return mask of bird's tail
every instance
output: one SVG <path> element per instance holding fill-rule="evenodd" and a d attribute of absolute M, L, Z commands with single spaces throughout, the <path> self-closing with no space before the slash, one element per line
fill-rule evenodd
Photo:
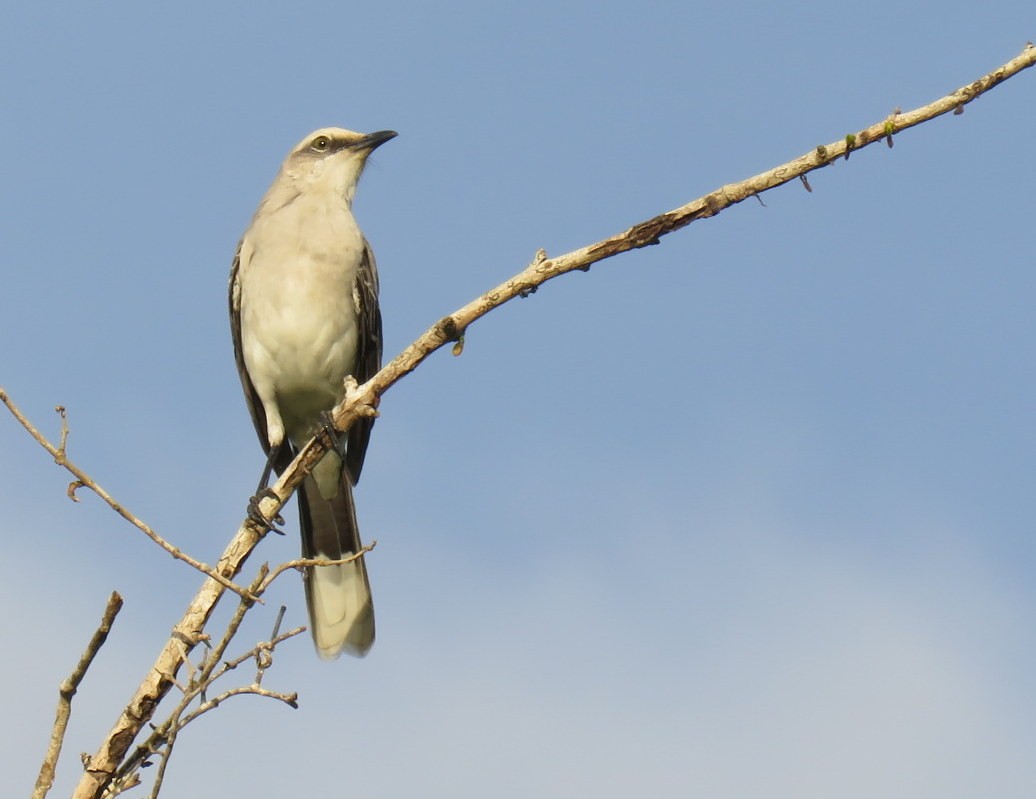
<path fill-rule="evenodd" d="M 358 657 L 364 656 L 374 643 L 375 631 L 372 597 L 365 564 L 362 557 L 344 565 L 308 567 L 304 577 L 311 632 L 318 654 L 325 659 L 336 659 L 343 651 Z M 339 560 L 357 552 L 362 548 L 349 479 L 343 468 L 340 488 L 335 497 L 328 499 L 322 497 L 313 478 L 308 475 L 298 490 L 303 557 Z"/>

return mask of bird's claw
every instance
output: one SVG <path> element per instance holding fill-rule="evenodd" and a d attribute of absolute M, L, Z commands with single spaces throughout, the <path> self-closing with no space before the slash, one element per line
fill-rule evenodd
<path fill-rule="evenodd" d="M 333 449 L 337 450 L 341 450 L 341 433 L 335 428 L 333 416 L 330 412 L 325 410 L 321 412 L 319 430 L 328 435 Z"/>
<path fill-rule="evenodd" d="M 272 519 L 267 519 L 260 509 L 261 499 L 270 498 L 279 500 L 278 496 L 269 486 L 259 490 L 249 501 L 247 508 L 247 517 L 263 531 L 269 531 L 279 535 L 285 535 L 284 531 L 274 525 L 284 525 L 285 521 L 279 513 L 274 515 Z"/>

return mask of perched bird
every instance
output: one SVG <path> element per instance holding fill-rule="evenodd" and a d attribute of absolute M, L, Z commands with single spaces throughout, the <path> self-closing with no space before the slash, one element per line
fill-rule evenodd
<path fill-rule="evenodd" d="M 344 379 L 350 375 L 362 384 L 381 368 L 382 324 L 378 300 L 378 276 L 373 252 L 354 219 L 350 206 L 370 152 L 397 135 L 393 130 L 362 134 L 338 128 L 324 128 L 309 135 L 290 151 L 239 243 L 230 274 L 230 315 L 235 357 L 248 408 L 268 460 L 259 491 L 265 488 L 272 467 L 279 474 L 327 419 L 327 414 L 344 396 Z M 374 419 L 360 419 L 317 464 L 298 490 L 303 557 L 338 560 L 362 548 L 351 489 L 359 478 Z M 344 565 L 309 567 L 304 577 L 312 637 L 320 657 L 333 660 L 343 651 L 358 656 L 366 654 L 374 642 L 375 626 L 369 582 L 363 558 Z"/>

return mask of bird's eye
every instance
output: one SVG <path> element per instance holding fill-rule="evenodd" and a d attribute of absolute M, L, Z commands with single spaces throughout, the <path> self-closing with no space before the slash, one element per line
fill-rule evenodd
<path fill-rule="evenodd" d="M 312 141 L 311 148 L 317 152 L 325 152 L 329 149 L 330 143 L 330 139 L 326 136 L 318 136 Z"/>

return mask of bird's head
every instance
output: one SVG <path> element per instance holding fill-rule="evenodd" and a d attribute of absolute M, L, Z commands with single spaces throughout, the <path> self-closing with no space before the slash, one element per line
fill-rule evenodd
<path fill-rule="evenodd" d="M 340 193 L 348 203 L 352 202 L 356 187 L 370 154 L 382 144 L 397 136 L 396 132 L 387 130 L 364 134 L 334 127 L 318 129 L 306 137 L 293 148 L 283 166 L 282 175 L 290 178 L 297 188 L 303 190 L 317 186 Z"/>

